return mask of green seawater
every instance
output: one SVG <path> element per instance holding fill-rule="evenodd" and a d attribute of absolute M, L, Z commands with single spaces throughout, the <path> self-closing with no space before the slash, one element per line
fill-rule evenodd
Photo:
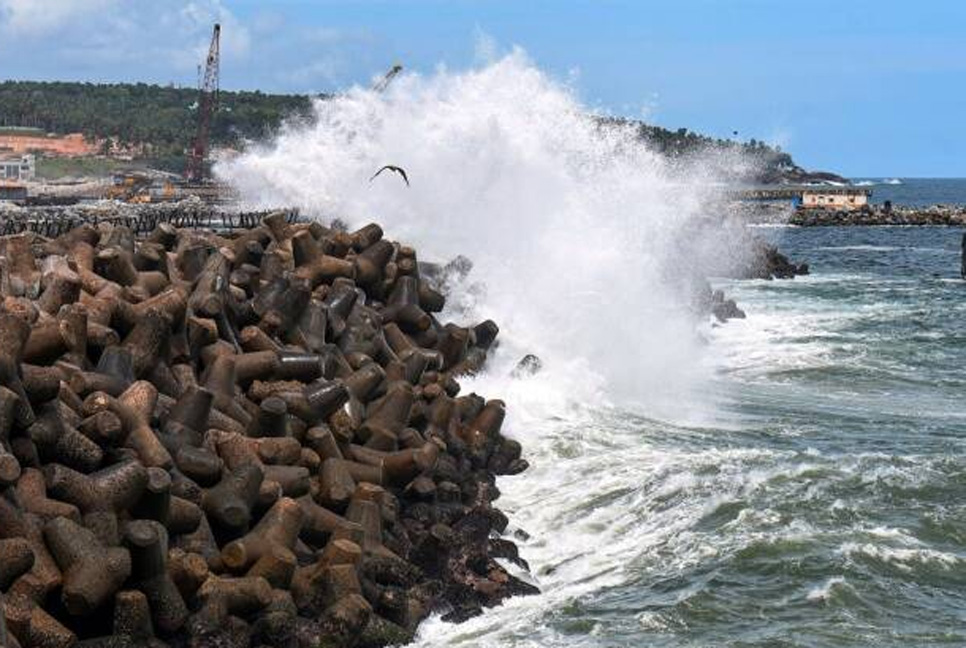
<path fill-rule="evenodd" d="M 966 646 L 966 283 L 958 278 L 961 231 L 940 228 L 758 229 L 794 260 L 810 262 L 813 274 L 788 281 L 716 281 L 749 315 L 707 332 L 706 358 L 715 378 L 703 388 L 714 412 L 697 423 L 672 423 L 629 408 L 587 406 L 579 413 L 531 421 L 525 445 L 534 468 L 518 477 L 501 480 L 502 506 L 530 537 L 519 542 L 543 595 L 516 600 L 457 627 L 432 620 L 422 629 L 419 645 L 512 646 L 732 646 L 737 647 Z"/>

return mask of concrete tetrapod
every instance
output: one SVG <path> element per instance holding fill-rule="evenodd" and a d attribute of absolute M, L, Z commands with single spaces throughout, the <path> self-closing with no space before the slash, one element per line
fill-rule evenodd
<path fill-rule="evenodd" d="M 410 247 L 390 241 L 375 223 L 350 232 L 272 214 L 253 228 L 228 234 L 163 226 L 142 237 L 117 222 L 86 225 L 48 239 L 32 233 L 0 239 L 0 249 L 22 255 L 0 267 L 0 604 L 9 644 L 29 648 L 52 646 L 367 645 L 405 642 L 433 610 L 448 610 L 448 618 L 463 619 L 510 596 L 536 591 L 501 567 L 496 558 L 519 554 L 503 533 L 508 520 L 491 505 L 499 495 L 494 475 L 525 470 L 520 444 L 503 435 L 504 404 L 460 393 L 459 377 L 479 370 L 499 331 L 491 320 L 471 327 L 439 322 L 446 287 Z"/>

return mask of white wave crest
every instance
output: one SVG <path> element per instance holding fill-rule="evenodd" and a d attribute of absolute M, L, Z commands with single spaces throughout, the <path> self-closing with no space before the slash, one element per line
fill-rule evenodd
<path fill-rule="evenodd" d="M 823 585 L 814 588 L 809 591 L 806 596 L 808 601 L 817 602 L 824 602 L 829 600 L 832 596 L 835 590 L 839 590 L 845 587 L 847 584 L 845 577 L 841 576 L 830 577 Z"/>
<path fill-rule="evenodd" d="M 697 218 L 711 177 L 673 169 L 639 140 L 635 127 L 603 127 L 566 87 L 545 76 L 518 50 L 499 61 L 467 72 L 400 76 L 384 95 L 357 87 L 331 100 L 316 101 L 314 123 L 287 125 L 273 141 L 217 166 L 215 171 L 255 204 L 295 204 L 317 218 L 339 217 L 357 226 L 374 219 L 394 238 L 415 245 L 425 260 L 445 260 L 461 252 L 475 263 L 471 279 L 486 288 L 461 301 L 473 317 L 492 317 L 503 327 L 503 356 L 494 358 L 495 369 L 503 373 L 526 351 L 544 359 L 545 377 L 578 402 L 598 401 L 604 388 L 608 396 L 680 412 L 692 386 L 702 379 L 692 316 L 678 287 L 697 264 L 682 248 Z M 385 173 L 370 182 L 373 172 L 385 164 L 399 165 L 409 173 L 410 188 L 395 174 Z M 723 236 L 713 237 L 714 253 L 740 254 Z"/>

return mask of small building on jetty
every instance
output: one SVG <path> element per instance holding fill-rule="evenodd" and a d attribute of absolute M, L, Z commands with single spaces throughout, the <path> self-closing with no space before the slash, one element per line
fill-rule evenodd
<path fill-rule="evenodd" d="M 815 187 L 806 187 L 802 192 L 800 204 L 796 205 L 807 208 L 824 208 L 838 210 L 846 210 L 857 209 L 869 204 L 869 199 L 872 193 L 871 189 L 866 187 L 844 186 L 819 186 Z"/>
<path fill-rule="evenodd" d="M 732 192 L 732 197 L 737 200 L 748 202 L 790 202 L 794 208 L 823 209 L 838 211 L 848 211 L 865 208 L 869 204 L 872 193 L 871 188 L 846 185 L 771 185 L 740 189 Z"/>

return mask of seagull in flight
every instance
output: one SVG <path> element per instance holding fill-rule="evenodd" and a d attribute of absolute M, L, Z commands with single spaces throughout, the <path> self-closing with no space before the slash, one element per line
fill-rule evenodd
<path fill-rule="evenodd" d="M 406 183 L 407 186 L 411 186 L 406 172 L 403 168 L 397 166 L 391 165 L 385 165 L 378 170 L 370 179 L 370 183 L 371 182 L 384 171 L 387 170 L 400 174 Z"/>

